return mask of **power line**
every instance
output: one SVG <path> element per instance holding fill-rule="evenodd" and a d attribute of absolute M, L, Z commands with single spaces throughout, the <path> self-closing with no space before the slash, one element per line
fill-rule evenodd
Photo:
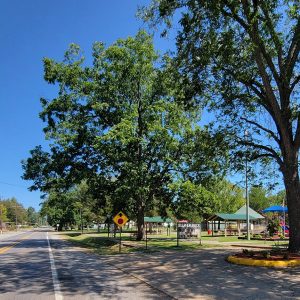
<path fill-rule="evenodd" d="M 27 190 L 27 187 L 21 185 L 9 183 L 1 181 L 0 180 L 0 184 L 1 184 L 17 187 L 22 188 L 26 188 Z"/>

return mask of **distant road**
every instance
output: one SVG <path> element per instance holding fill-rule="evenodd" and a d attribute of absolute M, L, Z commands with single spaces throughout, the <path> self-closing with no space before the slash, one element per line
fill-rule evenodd
<path fill-rule="evenodd" d="M 125 299 L 170 299 L 165 295 L 154 289 L 138 279 L 127 274 L 113 266 L 106 263 L 104 257 L 101 258 L 91 253 L 84 253 L 77 248 L 62 240 L 56 238 L 54 235 L 51 240 L 51 232 L 49 235 L 49 242 L 47 238 L 48 233 L 44 230 L 16 234 L 13 236 L 1 236 L 0 241 L 0 299 L 10 300 L 12 299 L 23 300 L 47 299 L 55 300 L 72 299 Z"/>

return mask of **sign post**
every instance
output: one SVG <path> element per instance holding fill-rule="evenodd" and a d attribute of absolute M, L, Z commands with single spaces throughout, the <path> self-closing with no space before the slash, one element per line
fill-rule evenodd
<path fill-rule="evenodd" d="M 114 216 L 113 220 L 115 224 L 119 227 L 120 233 L 119 250 L 120 253 L 121 251 L 121 236 L 122 228 L 127 222 L 129 220 L 127 216 L 121 211 L 119 213 Z"/>
<path fill-rule="evenodd" d="M 147 223 L 145 223 L 146 230 L 145 231 L 145 237 L 146 247 L 146 251 L 148 246 L 147 243 Z"/>
<path fill-rule="evenodd" d="M 121 237 L 122 227 L 120 227 L 119 230 L 120 230 L 120 234 L 119 245 L 119 253 L 121 253 Z"/>
<path fill-rule="evenodd" d="M 177 224 L 177 248 L 179 245 L 179 230 L 178 221 Z"/>

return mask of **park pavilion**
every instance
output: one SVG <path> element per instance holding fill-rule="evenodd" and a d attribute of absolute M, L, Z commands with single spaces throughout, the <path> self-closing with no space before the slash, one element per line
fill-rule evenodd
<path fill-rule="evenodd" d="M 207 219 L 207 228 L 213 233 L 211 234 L 223 232 L 225 236 L 230 235 L 237 235 L 239 236 L 247 231 L 246 218 L 247 220 L 246 211 L 246 204 L 234 213 L 217 213 L 213 215 Z M 249 207 L 249 211 L 250 231 L 251 234 L 258 234 L 262 233 L 266 230 L 266 226 L 264 221 L 265 217 L 261 215 Z"/>

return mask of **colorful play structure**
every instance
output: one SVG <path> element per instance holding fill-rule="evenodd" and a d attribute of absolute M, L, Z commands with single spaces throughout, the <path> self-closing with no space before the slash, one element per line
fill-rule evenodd
<path fill-rule="evenodd" d="M 288 237 L 289 235 L 289 227 L 286 223 L 286 215 L 288 212 L 288 210 L 286 206 L 275 205 L 267 208 L 262 211 L 264 213 L 278 213 L 279 219 L 279 223 L 283 233 L 284 237 Z M 281 213 L 281 217 L 280 215 Z"/>

